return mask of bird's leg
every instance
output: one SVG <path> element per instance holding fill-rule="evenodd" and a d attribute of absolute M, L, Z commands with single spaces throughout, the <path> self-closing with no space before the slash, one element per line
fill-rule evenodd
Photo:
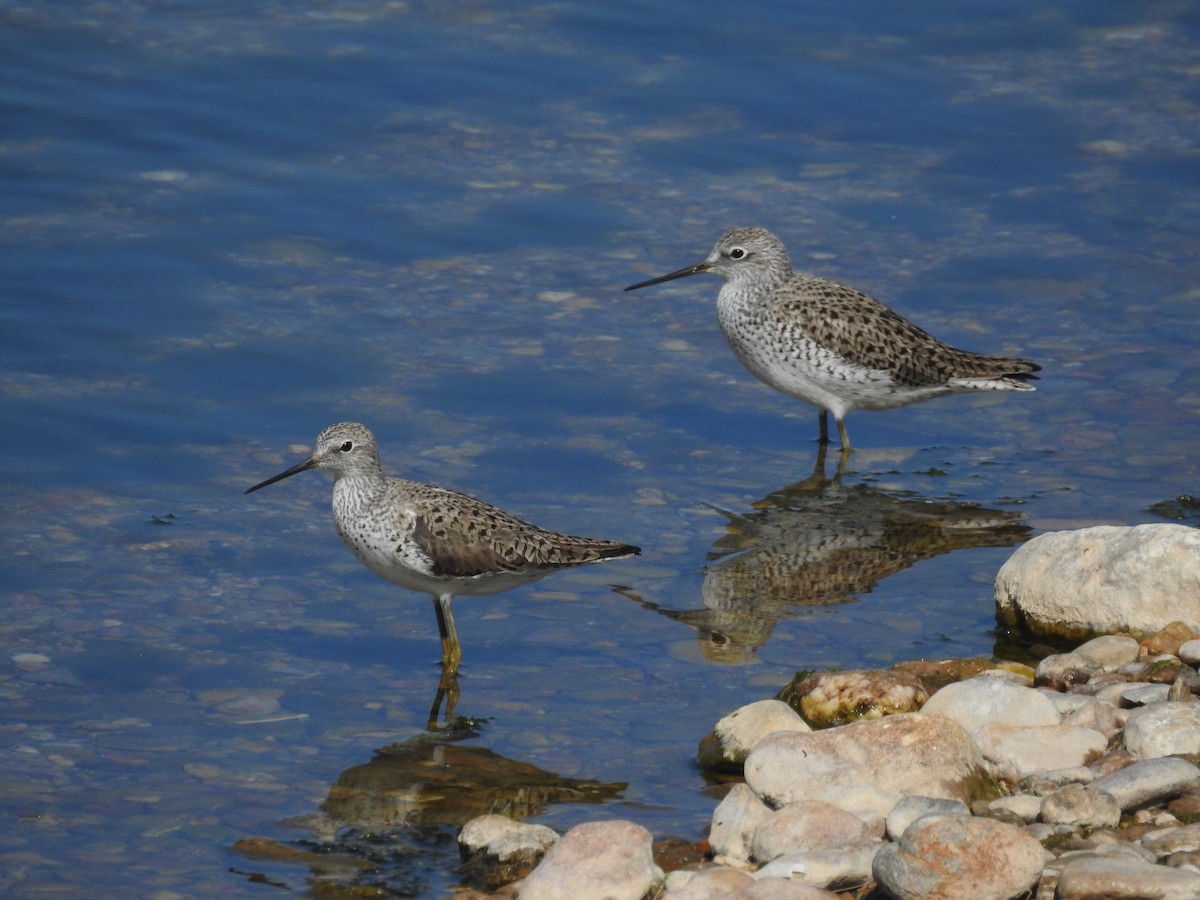
<path fill-rule="evenodd" d="M 462 658 L 462 654 L 451 609 L 452 594 L 444 594 L 434 598 L 434 604 L 442 646 L 442 664 L 444 673 L 451 676 L 455 675 Z"/>
<path fill-rule="evenodd" d="M 835 417 L 838 429 L 842 452 L 847 453 L 852 449 L 846 426 L 842 417 Z"/>
<path fill-rule="evenodd" d="M 427 731 L 440 731 L 439 718 L 443 703 L 445 703 L 445 712 L 441 722 L 445 725 L 450 725 L 459 697 L 459 690 L 456 673 L 443 671 L 427 721 Z"/>
<path fill-rule="evenodd" d="M 829 443 L 828 422 L 828 412 L 823 409 L 819 409 L 819 445 L 826 445 Z"/>

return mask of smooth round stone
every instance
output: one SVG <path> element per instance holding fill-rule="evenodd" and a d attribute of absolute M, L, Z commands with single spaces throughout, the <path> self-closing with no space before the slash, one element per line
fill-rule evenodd
<path fill-rule="evenodd" d="M 1045 856 L 1041 844 L 1021 828 L 991 819 L 965 816 L 946 816 L 919 820 L 909 827 L 897 843 L 885 846 L 875 857 L 873 873 L 877 881 L 895 900 L 926 900 L 931 897 L 969 897 L 973 900 L 1010 900 L 1032 887 L 1042 872 Z"/>
<path fill-rule="evenodd" d="M 1179 647 L 1178 654 L 1179 658 L 1185 663 L 1194 667 L 1200 665 L 1200 640 L 1193 639 L 1185 642 Z"/>
<path fill-rule="evenodd" d="M 1059 724 L 1060 716 L 1053 703 L 1043 692 L 986 675 L 947 685 L 933 695 L 921 710 L 926 715 L 939 715 L 955 721 L 970 733 L 987 724 L 1042 726 Z"/>
<path fill-rule="evenodd" d="M 559 839 L 521 885 L 520 900 L 559 900 L 568 896 L 576 900 L 640 900 L 662 874 L 653 861 L 651 834 L 639 825 L 625 820 L 583 823 L 571 829 Z"/>
<path fill-rule="evenodd" d="M 1160 702 L 1131 711 L 1126 721 L 1124 737 L 1126 748 L 1143 759 L 1147 759 L 1182 754 L 1200 753 L 1200 704 L 1169 702 Z"/>
<path fill-rule="evenodd" d="M 1121 815 L 1120 805 L 1112 795 L 1086 785 L 1069 785 L 1042 799 L 1041 817 L 1044 822 L 1054 825 L 1061 824 L 1090 828 L 1113 827 L 1119 823 Z"/>
<path fill-rule="evenodd" d="M 1185 760 L 1174 757 L 1163 757 L 1139 761 L 1093 780 L 1092 786 L 1115 797 L 1123 810 L 1129 810 L 1151 803 L 1175 797 L 1200 785 L 1200 768 Z"/>

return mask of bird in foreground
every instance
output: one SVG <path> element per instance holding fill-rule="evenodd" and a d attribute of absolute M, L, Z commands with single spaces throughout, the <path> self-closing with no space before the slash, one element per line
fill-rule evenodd
<path fill-rule="evenodd" d="M 450 489 L 385 476 L 380 466 L 376 441 L 370 429 L 356 422 L 331 425 L 319 434 L 310 458 L 246 490 L 247 494 L 308 469 L 327 469 L 334 474 L 332 509 L 334 524 L 343 542 L 374 574 L 410 590 L 426 593 L 433 598 L 442 645 L 443 676 L 454 676 L 462 657 L 450 604 L 455 596 L 495 593 L 539 579 L 559 569 L 640 554 L 640 548 L 612 541 L 567 535 L 544 530 L 473 497 Z"/>
<path fill-rule="evenodd" d="M 674 272 L 627 287 L 627 291 L 709 271 L 725 279 L 717 301 L 719 323 L 736 356 L 757 378 L 775 389 L 819 408 L 820 443 L 828 444 L 828 413 L 835 417 L 843 453 L 852 449 L 843 418 L 854 409 L 880 410 L 900 407 L 938 396 L 973 391 L 1031 391 L 1039 366 L 1026 359 L 985 356 L 948 346 L 870 296 L 844 284 L 812 274 L 794 271 L 783 243 L 767 229 L 752 227 L 727 230 L 704 261 Z"/>

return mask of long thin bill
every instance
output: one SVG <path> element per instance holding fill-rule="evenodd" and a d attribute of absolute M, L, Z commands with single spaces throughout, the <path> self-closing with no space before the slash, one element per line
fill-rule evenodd
<path fill-rule="evenodd" d="M 630 291 L 680 278 L 707 271 L 710 267 L 709 263 L 705 261 L 659 277 L 626 287 L 623 291 Z"/>
<path fill-rule="evenodd" d="M 248 494 L 270 485 L 298 473 L 314 467 L 317 464 L 315 459 L 311 458 L 292 467 L 245 490 L 243 493 Z"/>

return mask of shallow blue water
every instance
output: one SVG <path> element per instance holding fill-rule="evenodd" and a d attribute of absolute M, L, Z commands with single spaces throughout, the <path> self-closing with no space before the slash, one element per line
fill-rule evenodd
<path fill-rule="evenodd" d="M 1159 520 L 1149 506 L 1198 489 L 1200 375 L 1195 364 L 1199 16 L 1179 3 L 953 4 L 556 4 L 126 4 L 0 4 L 0 182 L 3 186 L 0 340 L 4 637 L 1 808 L 18 826 L 0 841 L 0 885 L 12 897 L 86 883 L 95 893 L 262 894 L 245 873 L 264 868 L 229 851 L 243 836 L 314 840 L 321 803 L 339 773 L 422 731 L 436 679 L 437 638 L 428 602 L 372 578 L 340 546 L 328 521 L 328 482 L 306 475 L 246 499 L 241 490 L 299 459 L 325 424 L 351 418 L 374 427 L 389 471 L 468 490 L 549 527 L 639 542 L 644 557 L 456 606 L 466 654 L 459 712 L 489 720 L 472 743 L 564 776 L 630 784 L 608 807 L 553 804 L 539 819 L 561 829 L 595 815 L 632 816 L 659 837 L 701 835 L 713 802 L 690 762 L 697 740 L 734 706 L 773 693 L 795 670 L 991 652 L 994 640 L 990 580 L 1012 546 L 891 536 L 898 564 L 819 605 L 783 602 L 719 621 L 711 606 L 731 545 L 793 553 L 823 527 L 848 546 L 895 515 L 963 516 L 963 503 L 1021 515 L 1033 530 Z M 789 244 L 795 264 L 864 287 L 952 344 L 1036 358 L 1045 368 L 1036 395 L 949 399 L 848 421 L 858 448 L 843 485 L 755 505 L 812 472 L 816 414 L 753 382 L 724 346 L 715 322 L 716 279 L 693 279 L 625 295 L 622 286 L 700 260 L 727 226 L 768 225 Z M 453 849 L 433 847 L 409 892 L 436 895 L 455 881 Z M 276 865 L 273 877 L 303 891 L 302 868 Z M 711 634 L 725 629 L 739 653 L 715 652 Z M 870 573 L 867 556 L 842 568 Z"/>

